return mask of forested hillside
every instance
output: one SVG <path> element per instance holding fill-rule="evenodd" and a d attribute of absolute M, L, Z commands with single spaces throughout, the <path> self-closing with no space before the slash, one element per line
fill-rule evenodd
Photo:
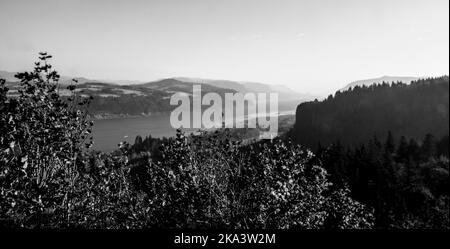
<path fill-rule="evenodd" d="M 382 138 L 373 138 L 355 147 L 346 147 L 339 143 L 335 143 L 326 148 L 319 148 L 315 156 L 326 168 L 335 187 L 349 186 L 353 198 L 375 208 L 375 226 L 379 228 L 448 228 L 449 224 L 449 136 L 436 138 L 432 135 L 428 134 L 420 140 L 406 139 L 403 135 L 400 139 L 396 140 L 391 132 Z"/>
<path fill-rule="evenodd" d="M 395 135 L 397 140 L 400 136 L 421 140 L 428 132 L 438 137 L 449 134 L 449 77 L 443 77 L 426 79 L 415 81 L 408 85 L 398 82 L 391 85 L 386 83 L 369 86 L 356 87 L 344 92 L 337 92 L 334 96 L 330 95 L 327 100 L 303 103 L 297 107 L 295 124 L 290 134 L 297 143 L 315 148 L 320 144 L 324 146 L 336 141 L 344 145 L 354 145 L 366 141 L 374 136 L 385 136 L 389 130 Z"/>
<path fill-rule="evenodd" d="M 415 81 L 408 85 L 400 83 L 359 86 L 344 92 L 339 92 L 323 101 L 318 101 L 300 104 L 296 112 L 296 122 L 289 134 L 296 142 L 314 149 L 317 161 L 323 164 L 329 173 L 335 187 L 348 186 L 354 199 L 375 208 L 375 227 L 382 228 L 448 228 L 449 187 L 449 77 L 442 77 Z"/>

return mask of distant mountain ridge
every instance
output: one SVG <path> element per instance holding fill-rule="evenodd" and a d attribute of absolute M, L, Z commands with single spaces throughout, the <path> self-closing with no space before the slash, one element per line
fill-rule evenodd
<path fill-rule="evenodd" d="M 181 92 L 191 96 L 194 84 L 202 84 L 202 94 L 210 92 L 215 92 L 223 97 L 225 93 L 231 93 L 264 92 L 268 93 L 275 92 L 279 94 L 278 103 L 279 111 L 285 111 L 294 110 L 297 105 L 302 102 L 313 100 L 315 96 L 298 94 L 288 88 L 281 86 L 272 86 L 267 84 L 229 81 L 225 80 L 213 80 L 182 78 L 169 78 L 145 83 L 132 81 L 134 84 L 121 84 L 113 81 L 109 81 L 96 80 L 79 77 L 77 79 L 77 93 L 84 96 L 93 96 L 94 98 L 90 107 L 90 113 L 99 118 L 105 117 L 151 115 L 159 113 L 166 113 L 171 111 L 175 107 L 170 105 L 170 97 L 177 92 Z M 18 91 L 20 86 L 13 72 L 0 71 L 0 78 L 6 78 L 9 89 L 8 95 L 12 97 L 19 95 Z M 60 83 L 64 86 L 72 83 L 72 78 L 67 76 L 61 76 Z M 68 96 L 72 93 L 64 87 L 60 87 L 59 94 L 63 96 Z"/>
<path fill-rule="evenodd" d="M 380 84 L 384 82 L 388 83 L 397 82 L 402 82 L 406 84 L 410 84 L 411 82 L 425 77 L 416 77 L 404 76 L 406 77 L 400 76 L 382 76 L 382 77 L 370 79 L 360 80 L 350 83 L 344 87 L 339 90 L 341 91 L 345 91 L 356 86 L 369 86 L 373 84 Z"/>
<path fill-rule="evenodd" d="M 317 97 L 309 94 L 299 93 L 285 86 L 281 85 L 276 85 L 268 84 L 253 82 L 237 81 L 223 80 L 217 80 L 197 78 L 177 77 L 173 79 L 175 79 L 177 79 L 186 82 L 190 82 L 202 84 L 206 84 L 219 87 L 223 87 L 236 90 L 236 91 L 244 93 L 251 92 L 260 93 L 258 92 L 269 93 L 278 93 L 279 99 L 286 101 L 298 100 L 305 101 L 312 100 Z"/>
<path fill-rule="evenodd" d="M 183 87 L 180 88 L 180 83 L 187 87 L 189 84 L 191 91 L 193 83 L 203 84 L 208 90 L 212 85 L 212 87 L 224 89 L 231 89 L 237 92 L 245 93 L 250 92 L 263 92 L 267 93 L 274 92 L 279 94 L 279 99 L 286 101 L 290 101 L 294 100 L 301 101 L 306 101 L 313 100 L 316 96 L 306 94 L 298 93 L 291 89 L 282 85 L 273 85 L 261 83 L 239 81 L 223 80 L 217 80 L 197 78 L 179 77 L 167 78 L 149 82 L 136 81 L 132 80 L 105 80 L 91 79 L 80 77 L 61 76 L 60 83 L 64 85 L 72 83 L 72 79 L 77 79 L 78 84 L 93 83 L 104 83 L 118 85 L 119 87 L 124 86 L 144 86 L 160 90 L 165 89 L 170 91 L 174 91 L 177 89 L 186 89 Z M 7 82 L 18 82 L 18 79 L 14 77 L 15 72 L 0 71 L 0 78 L 5 78 Z M 167 87 L 163 85 L 167 83 Z M 179 85 L 176 88 L 175 85 Z"/>
<path fill-rule="evenodd" d="M 111 83 L 113 82 L 107 81 L 97 80 L 80 77 L 60 76 L 60 80 L 59 83 L 63 85 L 66 85 L 71 84 L 73 79 L 77 80 L 79 84 L 89 83 L 89 82 L 93 83 L 94 82 L 99 83 L 104 82 Z M 0 78 L 5 79 L 7 83 L 8 82 L 10 83 L 19 82 L 19 80 L 14 76 L 18 73 L 17 72 L 13 72 L 5 71 L 0 70 Z"/>

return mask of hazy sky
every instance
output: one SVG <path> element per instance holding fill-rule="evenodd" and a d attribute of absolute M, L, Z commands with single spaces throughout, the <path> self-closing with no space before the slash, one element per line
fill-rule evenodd
<path fill-rule="evenodd" d="M 328 94 L 352 81 L 386 75 L 405 76 L 437 76 L 449 73 L 449 0 L 251 0 L 228 0 L 94 1 L 0 0 L 0 70 L 17 71 L 31 68 L 38 51 L 47 51 L 54 56 L 53 64 L 61 74 L 103 79 L 124 79 L 149 81 L 161 78 L 179 76 L 252 81 L 286 85 L 298 91 L 316 94 Z"/>

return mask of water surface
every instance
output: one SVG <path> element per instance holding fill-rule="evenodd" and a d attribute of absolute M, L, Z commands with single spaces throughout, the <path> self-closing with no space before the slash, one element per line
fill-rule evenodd
<path fill-rule="evenodd" d="M 171 116 L 167 115 L 158 115 L 156 116 L 120 118 L 114 119 L 95 120 L 93 129 L 94 143 L 93 149 L 94 149 L 106 152 L 112 151 L 118 148 L 118 144 L 122 141 L 126 141 L 133 144 L 137 134 L 143 137 L 150 135 L 153 137 L 168 137 L 176 135 L 176 130 L 172 128 L 169 121 Z"/>
<path fill-rule="evenodd" d="M 105 152 L 110 152 L 118 148 L 118 144 L 123 141 L 126 141 L 132 144 L 134 143 L 136 136 L 140 135 L 143 138 L 149 135 L 156 138 L 175 136 L 177 130 L 171 127 L 170 120 L 170 114 L 160 115 L 140 117 L 133 117 L 99 120 L 95 120 L 93 129 L 94 143 L 93 149 Z M 270 113 L 269 116 L 278 115 L 294 114 L 293 109 L 288 111 L 281 111 L 277 113 Z M 245 117 L 237 118 L 235 122 L 242 122 L 249 118 L 256 118 L 255 114 L 249 116 L 245 115 Z M 187 133 L 193 132 L 198 129 L 185 129 L 186 134 Z"/>

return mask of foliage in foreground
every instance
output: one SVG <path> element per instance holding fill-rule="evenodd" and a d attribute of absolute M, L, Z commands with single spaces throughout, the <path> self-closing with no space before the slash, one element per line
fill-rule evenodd
<path fill-rule="evenodd" d="M 323 168 L 313 163 L 313 155 L 300 147 L 280 140 L 241 145 L 239 141 L 233 141 L 226 130 L 210 134 L 186 137 L 180 132 L 176 138 L 163 146 L 162 159 L 158 161 L 149 160 L 146 164 L 139 160 L 132 162 L 136 186 L 150 197 L 150 203 L 157 203 L 153 223 L 166 227 L 195 227 L 262 228 L 344 228 L 371 227 L 372 215 L 365 207 L 350 199 L 344 190 L 333 191 Z M 159 208 L 164 205 L 168 208 Z"/>
<path fill-rule="evenodd" d="M 58 81 L 60 77 L 48 62 L 51 57 L 45 53 L 41 53 L 39 59 L 35 64 L 34 71 L 16 74 L 20 82 L 19 96 L 15 98 L 8 98 L 4 80 L 0 80 L 0 204 L 0 218 L 13 221 L 22 224 L 35 223 L 40 214 L 50 214 L 59 213 L 63 218 L 58 223 L 64 219 L 69 221 L 72 207 L 71 199 L 77 180 L 78 173 L 74 166 L 75 159 L 82 151 L 84 147 L 90 147 L 89 136 L 92 123 L 86 120 L 86 113 L 83 108 L 89 103 L 89 98 L 81 98 L 77 96 L 73 85 L 66 87 L 72 92 L 72 96 L 67 100 L 63 100 L 58 93 L 59 89 Z"/>

